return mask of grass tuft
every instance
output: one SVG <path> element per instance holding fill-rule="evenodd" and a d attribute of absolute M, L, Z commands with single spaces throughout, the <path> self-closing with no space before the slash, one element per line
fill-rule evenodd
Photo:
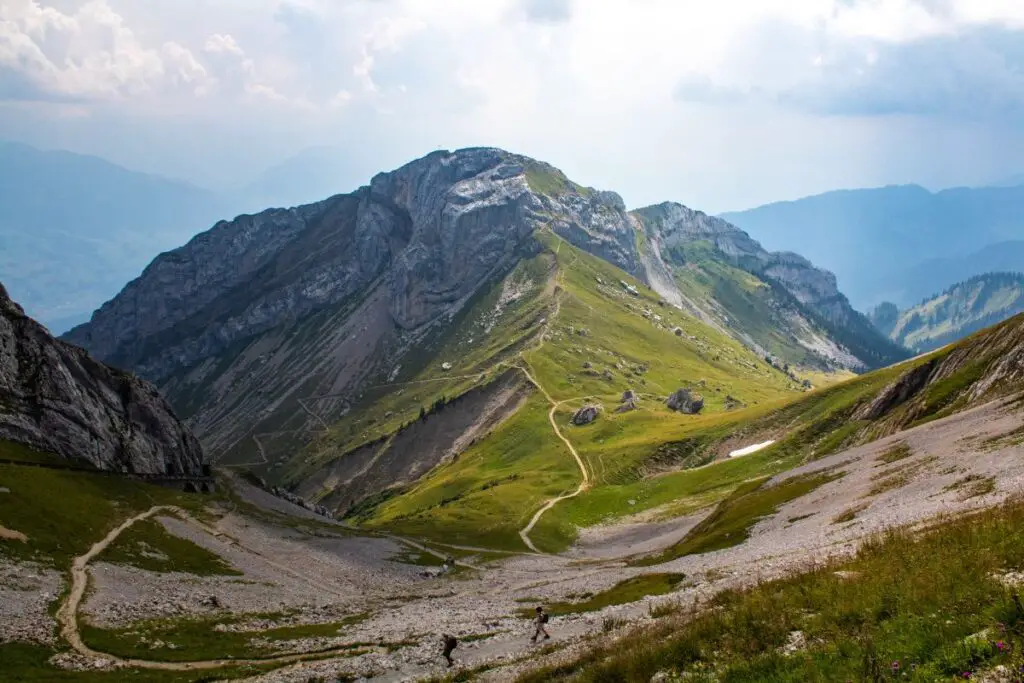
<path fill-rule="evenodd" d="M 869 507 L 870 503 L 863 503 L 848 509 L 832 519 L 832 524 L 841 524 L 853 521 L 858 515 Z"/>
<path fill-rule="evenodd" d="M 876 467 L 886 464 L 890 464 L 912 456 L 913 452 L 910 446 L 905 441 L 900 441 L 890 447 L 876 458 Z"/>

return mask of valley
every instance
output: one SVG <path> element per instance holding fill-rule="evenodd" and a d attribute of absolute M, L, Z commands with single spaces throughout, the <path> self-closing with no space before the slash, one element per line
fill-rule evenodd
<path fill-rule="evenodd" d="M 55 340 L 2 292 L 0 408 L 0 655 L 19 679 L 100 681 L 685 680 L 701 672 L 737 680 L 795 680 L 815 666 L 843 678 L 878 657 L 918 662 L 924 671 L 1016 665 L 1017 650 L 950 650 L 970 634 L 1001 624 L 1014 648 L 1024 648 L 1011 591 L 1022 568 L 1017 529 L 974 539 L 985 562 L 970 564 L 943 551 L 910 567 L 925 576 L 940 562 L 960 562 L 976 603 L 957 604 L 954 586 L 934 599 L 968 617 L 939 631 L 919 625 L 927 600 L 832 613 L 812 600 L 853 601 L 861 565 L 899 556 L 902 544 L 970 543 L 964 520 L 1016 519 L 1024 480 L 1024 317 L 1019 315 L 914 357 L 849 305 L 832 275 L 794 253 L 769 252 L 735 225 L 671 202 L 627 212 L 619 195 L 579 186 L 549 164 L 488 147 L 431 154 L 324 202 L 227 220 L 159 258 L 84 325 Z M 761 631 L 747 617 L 792 585 L 816 587 Z M 547 606 L 554 640 L 537 646 L 529 641 L 531 609 Z M 932 647 L 900 640 L 887 625 L 898 616 Z M 905 590 L 885 572 L 862 580 L 886 596 Z M 451 671 L 439 656 L 442 633 L 459 638 Z M 722 635 L 720 619 L 732 620 L 737 639 Z"/>
<path fill-rule="evenodd" d="M 1019 399 L 997 400 L 794 468 L 727 500 L 709 517 L 707 508 L 660 523 L 640 515 L 592 528 L 564 555 L 455 550 L 439 544 L 359 531 L 319 516 L 230 476 L 218 497 L 189 497 L 140 484 L 96 487 L 111 511 L 77 547 L 11 556 L 5 548 L 0 596 L 8 611 L 0 637 L 34 640 L 37 645 L 0 644 L 6 662 L 35 662 L 53 672 L 49 680 L 193 680 L 205 669 L 215 678 L 263 681 L 442 679 L 447 673 L 438 655 L 440 632 L 452 632 L 463 642 L 456 651 L 457 667 L 479 680 L 540 679 L 531 670 L 559 671 L 630 627 L 674 628 L 685 634 L 690 610 L 731 591 L 833 566 L 838 576 L 864 541 L 887 529 L 941 529 L 965 513 L 994 507 L 1012 515 L 1024 480 L 1024 417 Z M 60 478 L 82 493 L 91 475 L 68 477 L 28 465 L 0 465 L 8 493 L 0 501 L 3 518 L 36 545 L 47 533 L 43 520 L 66 509 L 67 501 L 53 499 L 34 515 L 10 518 L 36 485 L 60 491 Z M 554 644 L 541 647 L 528 642 L 529 624 L 519 614 L 537 604 L 549 605 Z M 437 574 L 436 568 L 448 553 L 460 558 L 454 571 Z M 149 519 L 157 521 L 140 535 L 121 542 Z M 70 561 L 74 588 L 61 590 Z M 672 559 L 681 543 L 695 548 Z M 55 613 L 40 592 L 61 605 Z M 663 586 L 655 578 L 679 576 Z M 99 503 L 77 498 L 90 509 Z"/>

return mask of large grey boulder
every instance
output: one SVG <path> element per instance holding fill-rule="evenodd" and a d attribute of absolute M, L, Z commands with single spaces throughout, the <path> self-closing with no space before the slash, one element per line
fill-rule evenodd
<path fill-rule="evenodd" d="M 599 407 L 595 405 L 585 405 L 575 412 L 571 420 L 574 425 L 581 426 L 592 423 L 599 416 Z"/>
<path fill-rule="evenodd" d="M 702 397 L 696 394 L 692 394 L 688 389 L 683 388 L 676 391 L 667 399 L 666 404 L 670 409 L 687 414 L 697 414 L 704 408 L 704 401 Z"/>
<path fill-rule="evenodd" d="M 0 283 L 0 439 L 13 441 L 107 470 L 136 473 L 185 475 L 202 473 L 203 455 L 199 442 L 176 417 L 169 406 L 152 385 L 94 360 L 84 350 L 52 338 L 46 329 L 25 315 L 21 307 L 12 301 Z"/>

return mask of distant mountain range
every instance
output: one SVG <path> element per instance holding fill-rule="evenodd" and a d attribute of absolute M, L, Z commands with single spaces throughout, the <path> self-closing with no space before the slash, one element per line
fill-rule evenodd
<path fill-rule="evenodd" d="M 259 174 L 256 179 L 231 191 L 215 192 L 186 183 L 130 170 L 97 157 L 62 151 L 45 151 L 19 143 L 0 143 L 0 241 L 5 246 L 0 255 L 0 272 L 13 297 L 21 302 L 29 314 L 58 334 L 89 319 L 91 313 L 137 275 L 159 253 L 178 246 L 219 220 L 269 206 L 292 206 L 339 193 L 345 186 L 346 162 L 334 148 L 311 148 Z"/>
<path fill-rule="evenodd" d="M 57 333 L 87 318 L 94 308 L 115 294 L 159 252 L 175 247 L 225 214 L 229 203 L 213 193 L 188 184 L 128 170 L 98 158 L 61 151 L 41 151 L 23 144 L 0 143 L 0 220 L 0 272 L 13 298 L 19 300 L 28 312 Z"/>
<path fill-rule="evenodd" d="M 993 325 L 1024 311 L 1024 273 L 989 273 L 973 277 L 902 311 L 890 302 L 881 304 L 873 310 L 869 317 L 878 329 L 896 342 L 919 353 L 932 350 L 958 340 L 988 326 Z"/>
<path fill-rule="evenodd" d="M 722 217 L 747 231 L 772 249 L 794 250 L 835 273 L 841 287 L 855 306 L 866 309 L 889 300 L 903 309 L 960 280 L 987 272 L 1024 269 L 1024 186 L 950 189 L 935 193 L 912 185 L 859 190 L 836 191 L 793 201 L 775 203 L 742 212 L 726 213 Z"/>

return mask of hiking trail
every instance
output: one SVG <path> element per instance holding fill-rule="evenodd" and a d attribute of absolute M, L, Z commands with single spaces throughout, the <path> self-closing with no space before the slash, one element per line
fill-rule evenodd
<path fill-rule="evenodd" d="M 56 618 L 60 634 L 73 649 L 83 655 L 100 660 L 112 662 L 119 666 L 170 671 L 183 671 L 217 669 L 228 666 L 249 665 L 287 664 L 322 658 L 335 653 L 343 653 L 351 650 L 349 646 L 325 649 L 314 652 L 296 653 L 260 658 L 234 658 L 181 662 L 159 661 L 120 657 L 92 649 L 82 640 L 78 620 L 78 612 L 84 597 L 89 581 L 88 565 L 125 531 L 134 524 L 162 512 L 176 514 L 186 521 L 217 537 L 223 537 L 221 533 L 197 521 L 181 508 L 171 505 L 157 505 L 126 520 L 93 545 L 87 552 L 73 560 L 71 567 L 71 583 L 69 592 L 57 611 Z M 307 581 L 311 581 L 286 567 L 270 560 L 259 553 L 254 553 L 272 566 Z M 406 539 L 400 539 L 408 544 L 421 547 L 426 553 L 432 551 Z M 314 584 L 321 590 L 334 591 L 319 584 Z"/>
<path fill-rule="evenodd" d="M 544 396 L 551 405 L 548 415 L 549 422 L 554 433 L 566 446 L 575 460 L 580 470 L 582 479 L 579 485 L 573 492 L 552 498 L 545 502 L 532 517 L 529 522 L 519 533 L 525 545 L 532 551 L 536 553 L 541 553 L 530 538 L 530 533 L 543 516 L 547 512 L 560 502 L 577 496 L 590 488 L 590 475 L 584 462 L 569 439 L 562 433 L 555 419 L 555 414 L 559 406 L 574 399 L 567 399 L 557 402 L 533 376 L 526 367 L 515 365 L 525 376 Z M 539 337 L 538 343 L 534 350 L 538 350 L 543 346 L 546 336 L 547 328 L 560 312 L 560 298 L 556 295 L 554 309 L 545 324 L 545 330 Z M 559 270 L 558 283 L 560 289 L 563 271 Z M 519 353 L 525 366 L 528 362 L 523 353 Z M 559 238 L 558 249 L 563 241 Z"/>

